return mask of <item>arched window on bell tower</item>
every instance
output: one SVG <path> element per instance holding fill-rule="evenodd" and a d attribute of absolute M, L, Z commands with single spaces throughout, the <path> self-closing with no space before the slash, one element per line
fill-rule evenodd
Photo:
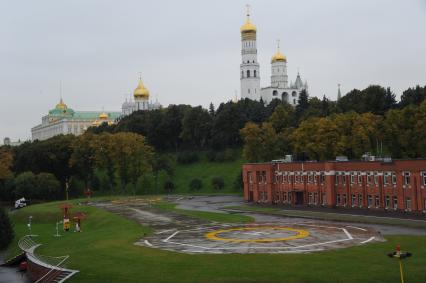
<path fill-rule="evenodd" d="M 247 70 L 247 78 L 251 77 L 250 76 L 250 70 Z"/>
<path fill-rule="evenodd" d="M 255 69 L 254 71 L 254 77 L 258 76 L 257 75 L 257 73 Z"/>

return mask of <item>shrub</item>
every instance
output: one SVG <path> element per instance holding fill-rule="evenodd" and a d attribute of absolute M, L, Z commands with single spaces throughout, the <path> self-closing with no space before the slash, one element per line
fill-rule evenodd
<path fill-rule="evenodd" d="M 174 190 L 175 186 L 173 182 L 171 181 L 167 181 L 163 184 L 165 185 L 163 186 L 165 191 L 168 193 L 170 193 Z"/>
<path fill-rule="evenodd" d="M 177 162 L 180 164 L 190 164 L 198 161 L 199 159 L 199 157 L 197 153 L 193 152 L 181 152 L 183 153 L 179 153 L 177 157 Z"/>
<path fill-rule="evenodd" d="M 219 177 L 215 177 L 213 178 L 212 179 L 212 185 L 215 190 L 220 190 L 224 188 L 225 184 L 223 178 Z"/>
<path fill-rule="evenodd" d="M 36 175 L 31 172 L 25 172 L 20 174 L 14 179 L 15 190 L 14 192 L 17 199 L 23 197 L 31 199 L 48 200 L 57 199 L 62 196 L 61 187 L 59 182 L 53 174 L 49 173 L 41 173 Z"/>
<path fill-rule="evenodd" d="M 1 207 L 0 208 L 0 250 L 2 250 L 8 246 L 13 239 L 14 237 L 14 233 L 12 225 L 8 215 L 5 210 Z"/>
<path fill-rule="evenodd" d="M 202 180 L 201 180 L 197 178 L 193 179 L 192 179 L 190 183 L 190 189 L 193 190 L 197 190 L 197 191 L 201 189 L 202 187 Z"/>

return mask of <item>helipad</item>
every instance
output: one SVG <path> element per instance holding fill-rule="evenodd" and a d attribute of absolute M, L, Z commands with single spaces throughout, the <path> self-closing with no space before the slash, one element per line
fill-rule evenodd
<path fill-rule="evenodd" d="M 146 238 L 137 244 L 168 250 L 189 253 L 302 253 L 320 251 L 364 244 L 369 242 L 382 240 L 380 236 L 373 231 L 359 227 L 351 226 L 327 225 L 319 225 L 311 223 L 281 223 L 280 225 L 269 223 L 260 223 L 262 224 L 240 225 L 207 225 L 193 229 L 188 229 L 178 230 L 178 229 L 159 231 L 152 236 Z"/>

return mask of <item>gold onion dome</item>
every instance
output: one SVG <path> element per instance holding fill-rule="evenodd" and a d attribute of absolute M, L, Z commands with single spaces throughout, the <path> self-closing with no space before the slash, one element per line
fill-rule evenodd
<path fill-rule="evenodd" d="M 104 120 L 108 119 L 108 114 L 105 112 L 103 112 L 99 115 L 99 119 Z"/>
<path fill-rule="evenodd" d="M 67 108 L 67 106 L 63 101 L 61 97 L 60 101 L 56 106 L 57 109 L 66 110 Z"/>
<path fill-rule="evenodd" d="M 134 97 L 137 98 L 148 98 L 149 96 L 149 92 L 147 88 L 143 85 L 141 78 L 140 77 L 138 85 L 134 91 Z"/>
<path fill-rule="evenodd" d="M 256 32 L 257 30 L 256 26 L 253 24 L 251 22 L 249 18 L 248 17 L 244 25 L 242 25 L 240 29 L 241 33 L 243 33 Z"/>
<path fill-rule="evenodd" d="M 241 33 L 256 33 L 257 29 L 255 25 L 250 21 L 250 16 L 249 5 L 247 5 L 247 12 L 246 16 L 247 16 L 245 24 L 242 25 L 240 29 Z"/>
<path fill-rule="evenodd" d="M 280 62 L 287 62 L 287 60 L 286 56 L 282 53 L 281 53 L 279 45 L 279 42 L 278 44 L 276 53 L 272 56 L 271 61 L 271 63 Z"/>

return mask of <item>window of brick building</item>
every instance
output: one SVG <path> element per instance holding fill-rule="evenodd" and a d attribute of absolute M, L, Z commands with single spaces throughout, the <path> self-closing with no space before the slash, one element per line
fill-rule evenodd
<path fill-rule="evenodd" d="M 316 206 L 318 203 L 318 193 L 314 193 L 314 198 L 313 202 Z"/>
<path fill-rule="evenodd" d="M 412 208 L 411 203 L 411 198 L 406 198 L 406 207 L 407 211 L 411 211 Z"/>
<path fill-rule="evenodd" d="M 392 177 L 392 184 L 396 185 L 397 181 L 396 173 L 394 172 L 391 173 Z"/>
<path fill-rule="evenodd" d="M 336 186 L 339 182 L 339 174 L 337 171 L 335 174 L 335 184 Z"/>
<path fill-rule="evenodd" d="M 422 182 L 423 186 L 426 186 L 426 173 L 424 170 L 421 174 L 422 178 Z"/>
<path fill-rule="evenodd" d="M 359 194 L 358 197 L 358 206 L 361 208 L 363 205 L 363 198 L 362 194 Z"/>
<path fill-rule="evenodd" d="M 368 195 L 368 208 L 372 207 L 373 203 L 373 197 L 370 195 Z"/>
<path fill-rule="evenodd" d="M 377 184 L 378 184 L 379 180 L 378 176 L 378 172 L 374 172 L 374 183 Z"/>
<path fill-rule="evenodd" d="M 312 204 L 313 202 L 313 194 L 311 193 L 309 193 L 309 204 Z"/>
<path fill-rule="evenodd" d="M 356 205 L 356 195 L 354 194 L 352 194 L 352 207 L 355 207 Z"/>
<path fill-rule="evenodd" d="M 396 210 L 398 207 L 398 200 L 396 196 L 394 196 L 393 199 L 393 208 Z"/>
<path fill-rule="evenodd" d="M 409 185 L 410 183 L 410 174 L 411 176 L 410 172 L 406 171 L 404 172 L 403 173 L 404 181 L 404 185 Z"/>
<path fill-rule="evenodd" d="M 321 183 L 323 184 L 325 181 L 325 174 L 326 173 L 322 172 L 320 174 Z"/>
<path fill-rule="evenodd" d="M 372 173 L 368 172 L 367 173 L 367 182 L 368 184 L 372 184 L 373 182 L 373 177 Z"/>
<path fill-rule="evenodd" d="M 337 194 L 337 197 L 336 204 L 339 205 L 341 204 L 341 198 L 340 194 Z"/>
<path fill-rule="evenodd" d="M 390 206 L 390 196 L 385 196 L 385 208 L 389 208 Z"/>
<path fill-rule="evenodd" d="M 385 172 L 383 176 L 384 176 L 383 183 L 384 181 L 384 185 L 388 185 L 389 183 L 389 172 Z"/>
<path fill-rule="evenodd" d="M 351 184 L 354 184 L 355 182 L 355 175 L 356 173 L 355 172 L 351 172 L 350 179 Z"/>
<path fill-rule="evenodd" d="M 358 180 L 357 180 L 359 185 L 363 184 L 362 183 L 362 176 L 361 172 L 358 172 Z"/>
<path fill-rule="evenodd" d="M 343 194 L 343 205 L 346 206 L 347 204 L 347 195 L 345 194 Z"/>
<path fill-rule="evenodd" d="M 253 183 L 253 173 L 252 172 L 248 172 L 248 175 L 249 183 Z"/>
<path fill-rule="evenodd" d="M 313 172 L 309 172 L 308 175 L 308 181 L 309 183 L 313 183 Z"/>
<path fill-rule="evenodd" d="M 347 173 L 343 172 L 342 177 L 342 181 L 343 185 L 346 185 L 347 181 L 346 183 L 346 174 Z"/>
<path fill-rule="evenodd" d="M 291 203 L 292 199 L 291 194 L 292 193 L 288 192 L 288 197 L 287 198 L 289 203 Z"/>
<path fill-rule="evenodd" d="M 322 205 L 326 205 L 327 203 L 326 198 L 326 194 L 324 193 L 322 193 Z M 426 202 L 426 199 L 425 200 Z"/>
<path fill-rule="evenodd" d="M 380 201 L 379 196 L 375 196 L 375 206 L 376 208 L 380 207 Z"/>

